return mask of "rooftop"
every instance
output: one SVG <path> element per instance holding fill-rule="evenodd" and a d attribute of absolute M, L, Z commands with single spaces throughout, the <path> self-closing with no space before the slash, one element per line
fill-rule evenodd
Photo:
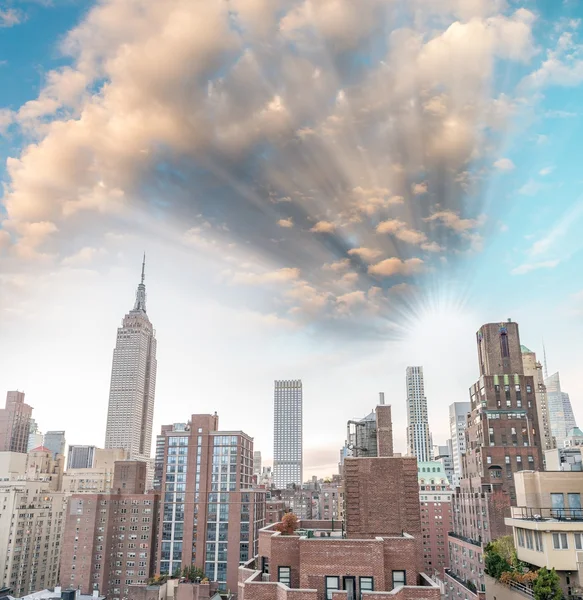
<path fill-rule="evenodd" d="M 565 523 L 572 522 L 583 522 L 583 508 L 562 508 L 540 507 L 511 507 L 512 518 L 532 521 Z"/>

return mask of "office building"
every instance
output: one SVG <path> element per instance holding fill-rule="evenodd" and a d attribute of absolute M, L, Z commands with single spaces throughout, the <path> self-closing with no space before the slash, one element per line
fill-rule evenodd
<path fill-rule="evenodd" d="M 432 459 L 432 444 L 431 435 L 429 430 L 427 400 L 424 389 L 423 367 L 419 366 L 407 367 L 406 374 L 406 381 L 407 399 L 406 403 L 407 421 L 407 451 L 410 456 L 415 456 L 420 461 L 426 462 Z"/>
<path fill-rule="evenodd" d="M 53 452 L 53 456 L 55 457 L 59 454 L 65 456 L 66 439 L 65 438 L 65 431 L 47 431 L 44 436 L 43 446 L 47 448 Z"/>
<path fill-rule="evenodd" d="M 105 449 L 123 448 L 128 451 L 129 459 L 150 461 L 151 450 L 157 363 L 156 358 L 156 343 L 155 332 L 146 312 L 145 264 L 143 262 L 141 280 L 138 286 L 134 307 L 123 319 L 122 327 L 118 328 L 116 345 L 113 355 L 113 360 L 105 441 Z"/>
<path fill-rule="evenodd" d="M 549 418 L 551 434 L 555 439 L 557 447 L 563 447 L 569 431 L 576 427 L 576 424 L 569 395 L 561 389 L 561 385 L 559 373 L 557 372 L 546 378 L 544 382 L 546 386 Z"/>
<path fill-rule="evenodd" d="M 274 453 L 273 476 L 275 488 L 282 489 L 292 484 L 301 485 L 303 480 L 303 451 L 302 422 L 303 390 L 301 380 L 281 380 L 275 381 L 274 398 Z"/>
<path fill-rule="evenodd" d="M 449 407 L 449 416 L 452 453 L 453 471 L 454 469 L 453 487 L 459 486 L 460 479 L 463 475 L 462 455 L 465 454 L 466 449 L 465 444 L 465 432 L 467 425 L 467 419 L 470 412 L 470 402 L 454 402 Z"/>
<path fill-rule="evenodd" d="M 451 439 L 448 439 L 445 445 L 434 445 L 433 449 L 434 461 L 439 462 L 444 473 L 449 481 L 450 485 L 454 485 L 455 475 L 453 461 L 453 456 Z"/>
<path fill-rule="evenodd" d="M 443 579 L 444 570 L 449 567 L 449 556 L 448 533 L 451 529 L 452 517 L 452 502 L 453 490 L 441 463 L 437 461 L 419 462 L 417 464 L 419 487 L 419 492 L 422 532 L 424 566 L 423 570 L 426 574 L 439 580 Z"/>
<path fill-rule="evenodd" d="M 67 470 L 72 469 L 88 469 L 93 468 L 94 465 L 96 446 L 80 445 L 69 445 L 68 451 Z"/>
<path fill-rule="evenodd" d="M 536 358 L 536 354 L 523 345 L 521 347 L 523 360 L 524 374 L 528 376 L 532 376 L 535 384 L 535 394 L 542 447 L 543 451 L 553 448 L 555 444 L 551 430 L 549 416 L 546 386 L 544 382 L 543 369 L 542 365 Z"/>
<path fill-rule="evenodd" d="M 331 521 L 300 521 L 296 535 L 280 535 L 273 524 L 262 530 L 258 555 L 240 567 L 238 600 L 290 600 L 299 596 L 304 600 L 330 600 L 335 592 L 343 592 L 347 600 L 372 600 L 389 591 L 395 600 L 419 599 L 440 600 L 440 589 L 422 572 L 421 533 L 416 459 L 412 457 L 397 457 L 387 453 L 392 446 L 392 433 L 385 428 L 379 430 L 377 457 L 346 457 L 344 466 L 345 482 L 345 526 L 341 527 Z"/>
<path fill-rule="evenodd" d="M 254 475 L 256 475 L 258 479 L 261 477 L 262 471 L 262 456 L 261 451 L 254 451 L 253 458 L 253 471 Z"/>
<path fill-rule="evenodd" d="M 13 452 L 26 453 L 28 449 L 28 443 L 30 431 L 32 411 L 32 407 L 25 403 L 25 393 L 17 391 L 8 391 L 6 399 L 5 408 L 0 410 L 0 452 Z"/>
<path fill-rule="evenodd" d="M 474 600 L 485 593 L 483 554 L 484 544 L 508 533 L 504 519 L 508 516 L 510 507 L 516 505 L 516 491 L 513 477 L 515 472 L 526 470 L 543 470 L 540 433 L 535 393 L 536 388 L 533 376 L 524 374 L 524 370 L 518 325 L 509 321 L 502 323 L 492 323 L 482 326 L 476 335 L 480 378 L 470 389 L 470 412 L 466 433 L 466 452 L 462 456 L 462 477 L 453 501 L 453 531 L 449 534 L 450 566 L 445 573 L 445 592 L 448 600 L 456 600 L 461 596 Z"/>
<path fill-rule="evenodd" d="M 554 569 L 560 577 L 565 598 L 577 597 L 583 587 L 583 573 L 581 557 L 583 550 L 583 477 L 580 473 L 564 472 L 525 472 L 514 473 L 515 486 L 517 495 L 517 506 L 511 509 L 511 516 L 506 519 L 506 524 L 511 528 L 518 559 L 537 568 L 545 567 L 549 570 Z"/>
<path fill-rule="evenodd" d="M 44 445 L 43 444 L 44 435 L 40 431 L 38 425 L 35 420 L 31 418 L 30 421 L 29 435 L 27 447 L 27 453 L 34 448 Z"/>
<path fill-rule="evenodd" d="M 60 582 L 85 594 L 89 594 L 98 589 L 110 600 L 128 600 L 129 585 L 145 582 L 154 575 L 155 557 L 155 542 L 157 535 L 159 492 L 146 492 L 147 464 L 142 461 L 120 461 L 115 463 L 114 481 L 111 494 L 73 494 L 70 498 L 65 522 L 60 574 Z"/>
<path fill-rule="evenodd" d="M 160 515 L 160 539 L 158 549 L 157 573 L 170 574 L 183 567 L 193 565 L 204 570 L 209 580 L 220 582 L 225 589 L 237 590 L 237 565 L 245 562 L 257 552 L 259 530 L 264 526 L 266 491 L 252 488 L 253 466 L 253 439 L 241 431 L 219 431 L 218 415 L 193 415 L 188 423 L 179 423 L 161 428 L 164 441 L 161 445 L 163 461 L 161 488 L 164 495 Z"/>
<path fill-rule="evenodd" d="M 348 457 L 377 457 L 377 442 L 379 433 L 379 429 L 384 430 L 386 434 L 380 439 L 392 440 L 392 427 L 390 406 L 385 404 L 384 393 L 380 391 L 379 396 L 379 404 L 366 417 L 359 419 L 352 419 L 347 422 L 347 432 L 345 445 L 340 452 L 340 460 L 339 467 L 341 472 L 344 463 L 344 459 Z"/>

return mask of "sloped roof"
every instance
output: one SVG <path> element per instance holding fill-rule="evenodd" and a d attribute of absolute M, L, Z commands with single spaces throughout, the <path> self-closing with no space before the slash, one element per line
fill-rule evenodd
<path fill-rule="evenodd" d="M 52 451 L 44 446 L 40 446 L 31 450 L 30 452 L 44 452 L 51 453 Z"/>

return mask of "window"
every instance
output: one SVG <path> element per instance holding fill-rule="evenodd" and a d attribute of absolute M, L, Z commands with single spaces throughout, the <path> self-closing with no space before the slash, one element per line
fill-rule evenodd
<path fill-rule="evenodd" d="M 525 531 L 526 535 L 526 545 L 527 549 L 532 550 L 533 550 L 534 546 L 533 541 L 533 533 L 530 529 Z"/>
<path fill-rule="evenodd" d="M 279 566 L 278 569 L 278 581 L 286 586 L 290 587 L 291 583 L 291 567 L 287 566 Z"/>
<path fill-rule="evenodd" d="M 579 493 L 568 493 L 568 501 L 570 512 L 570 517 L 580 518 L 583 514 L 581 503 L 581 497 Z"/>
<path fill-rule="evenodd" d="M 540 552 L 544 552 L 543 545 L 543 541 L 542 532 L 538 531 L 534 532 L 535 539 L 535 543 L 536 551 Z"/>
<path fill-rule="evenodd" d="M 575 547 L 578 551 L 583 549 L 583 534 L 581 533 L 576 533 L 574 534 L 575 542 Z"/>
<path fill-rule="evenodd" d="M 517 537 L 518 545 L 519 547 L 523 547 L 525 546 L 524 535 L 524 529 L 520 528 L 517 528 Z"/>
<path fill-rule="evenodd" d="M 406 584 L 406 580 L 405 571 L 392 571 L 392 583 L 393 589 L 400 587 L 402 587 Z"/>
<path fill-rule="evenodd" d="M 325 588 L 326 600 L 332 600 L 332 593 L 339 591 L 340 587 L 340 578 L 337 576 L 325 576 Z"/>
<path fill-rule="evenodd" d="M 553 548 L 559 550 L 568 549 L 568 542 L 566 533 L 553 533 Z"/>
<path fill-rule="evenodd" d="M 374 591 L 374 581 L 373 577 L 359 577 L 360 594 L 361 598 L 363 593 Z"/>

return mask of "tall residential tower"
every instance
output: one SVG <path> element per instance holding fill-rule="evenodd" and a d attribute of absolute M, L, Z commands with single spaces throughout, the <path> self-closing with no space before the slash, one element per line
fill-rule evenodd
<path fill-rule="evenodd" d="M 25 403 L 25 393 L 17 391 L 9 391 L 7 394 L 5 408 L 0 410 L 0 451 L 9 452 L 26 453 L 27 451 L 31 423 L 32 407 Z"/>
<path fill-rule="evenodd" d="M 302 441 L 302 380 L 280 380 L 275 382 L 274 401 L 274 483 L 276 488 L 284 489 L 291 484 L 301 485 L 303 476 L 302 463 L 303 458 Z"/>
<path fill-rule="evenodd" d="M 407 402 L 407 446 L 409 455 L 417 457 L 418 461 L 430 461 L 432 458 L 431 453 L 432 449 L 432 445 L 428 422 L 427 399 L 424 392 L 423 367 L 419 366 L 407 367 L 406 374 Z"/>
<path fill-rule="evenodd" d="M 546 386 L 547 394 L 547 400 L 551 435 L 555 438 L 557 447 L 563 447 L 568 434 L 576 425 L 569 394 L 562 391 L 559 374 L 558 372 L 546 378 L 544 382 Z"/>
<path fill-rule="evenodd" d="M 156 376 L 156 345 L 155 332 L 146 312 L 145 259 L 142 268 L 141 281 L 137 289 L 136 300 L 133 308 L 123 319 L 122 327 L 118 328 L 116 346 L 114 350 L 105 443 L 105 449 L 122 448 L 128 450 L 128 460 L 149 460 L 151 455 L 152 430 L 154 407 Z"/>

